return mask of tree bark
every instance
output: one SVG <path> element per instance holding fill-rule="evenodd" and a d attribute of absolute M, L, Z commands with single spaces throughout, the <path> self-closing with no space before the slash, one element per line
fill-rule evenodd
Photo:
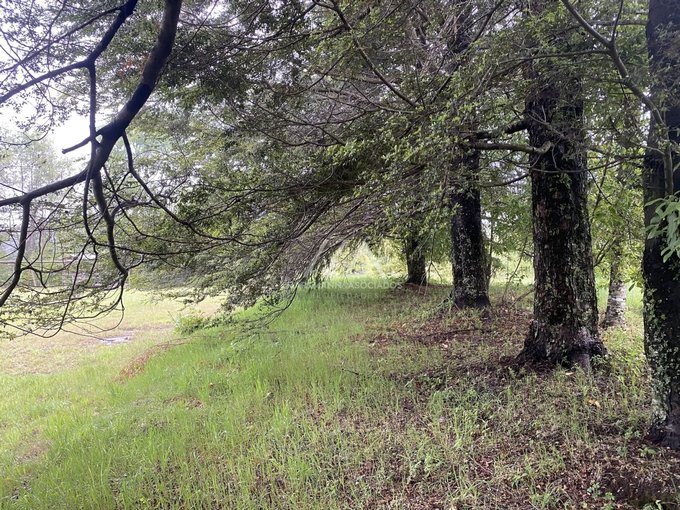
<path fill-rule="evenodd" d="M 405 253 L 407 268 L 407 279 L 405 283 L 413 285 L 423 286 L 427 286 L 427 273 L 426 260 L 423 246 L 416 235 L 412 235 L 405 241 Z"/>
<path fill-rule="evenodd" d="M 538 150 L 531 160 L 532 212 L 534 251 L 534 317 L 518 360 L 526 362 L 546 362 L 568 366 L 578 365 L 588 372 L 592 356 L 604 354 L 605 350 L 598 333 L 598 316 L 589 219 L 587 205 L 587 167 L 584 125 L 584 109 L 581 80 L 575 64 L 546 60 L 529 63 L 527 77 L 531 88 L 527 97 L 526 112 L 530 144 Z M 532 3 L 539 15 L 545 7 L 557 5 L 554 0 Z M 558 41 L 558 49 L 569 50 L 568 43 Z"/>
<path fill-rule="evenodd" d="M 653 409 L 650 439 L 662 445 L 680 450 L 680 260 L 675 254 L 665 263 L 662 252 L 666 245 L 664 238 L 646 239 L 643 260 L 645 349 L 652 375 Z M 680 38 L 680 12 L 674 2 L 666 0 L 650 0 L 647 36 L 651 70 L 654 81 L 651 94 L 655 105 L 665 111 L 665 126 L 661 126 L 652 119 L 643 174 L 645 209 L 645 225 L 649 226 L 655 215 L 656 204 L 650 204 L 654 200 L 667 197 L 668 191 L 665 181 L 665 167 L 661 153 L 666 138 L 661 132 L 667 128 L 670 141 L 676 143 L 680 142 L 680 106 L 679 102 L 680 58 L 677 49 L 677 42 Z M 678 189 L 679 173 L 674 172 L 674 187 Z M 673 154 L 673 161 L 676 165 L 677 154 Z"/>
<path fill-rule="evenodd" d="M 616 238 L 612 247 L 612 257 L 610 269 L 610 274 L 607 305 L 605 316 L 602 322 L 602 328 L 606 329 L 616 327 L 620 327 L 624 326 L 626 321 L 625 317 L 627 293 L 627 286 L 621 270 L 622 248 L 622 239 Z"/>
<path fill-rule="evenodd" d="M 480 164 L 480 155 L 478 151 L 472 150 L 462 156 L 461 163 L 454 171 L 455 176 L 450 195 L 452 209 L 451 226 L 453 277 L 452 301 L 457 308 L 481 308 L 491 306 L 488 294 L 488 277 L 481 216 L 481 196 L 477 183 Z"/>

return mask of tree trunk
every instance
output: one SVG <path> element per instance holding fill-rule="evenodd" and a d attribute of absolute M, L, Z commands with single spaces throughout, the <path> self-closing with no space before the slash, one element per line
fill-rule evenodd
<path fill-rule="evenodd" d="M 481 217 L 481 197 L 477 183 L 480 164 L 480 155 L 478 151 L 468 151 L 461 159 L 461 163 L 457 169 L 450 195 L 452 208 L 451 229 L 453 272 L 453 284 L 452 299 L 455 306 L 461 308 L 481 308 L 489 306 L 487 268 Z"/>
<path fill-rule="evenodd" d="M 620 327 L 624 326 L 626 321 L 625 317 L 627 293 L 627 286 L 622 274 L 621 267 L 622 252 L 621 239 L 616 238 L 612 247 L 612 257 L 610 269 L 610 274 L 607 305 L 605 316 L 602 322 L 602 328 L 606 329 L 614 327 Z"/>
<path fill-rule="evenodd" d="M 534 317 L 519 360 L 526 362 L 546 362 L 568 366 L 578 365 L 589 371 L 591 356 L 604 354 L 605 350 L 598 333 L 598 316 L 589 219 L 587 205 L 587 183 L 588 179 L 583 116 L 584 112 L 581 79 L 574 64 L 546 59 L 530 63 L 527 75 L 531 89 L 529 93 L 526 108 L 530 145 L 538 150 L 531 157 L 532 214 L 533 227 L 535 292 L 534 297 Z M 534 10 L 557 5 L 556 0 L 532 3 Z M 568 43 L 557 40 L 558 51 L 569 50 Z"/>
<path fill-rule="evenodd" d="M 661 252 L 665 247 L 665 238 L 646 239 L 643 258 L 645 350 L 652 373 L 653 411 L 650 437 L 654 442 L 680 450 L 680 260 L 675 254 L 665 263 Z M 663 138 L 659 131 L 668 127 L 671 142 L 680 143 L 680 106 L 679 102 L 680 58 L 677 51 L 677 42 L 680 37 L 680 11 L 674 3 L 667 0 L 650 0 L 647 36 L 651 68 L 654 84 L 652 88 L 652 98 L 656 105 L 665 111 L 665 126 L 660 126 L 653 118 L 650 126 L 649 147 L 645 159 L 643 178 L 645 203 L 667 196 L 663 158 L 658 149 L 663 150 Z M 645 225 L 649 226 L 655 215 L 655 204 L 645 206 Z M 678 188 L 678 172 L 674 172 L 674 187 Z M 673 154 L 673 163 L 677 164 L 677 154 Z"/>
<path fill-rule="evenodd" d="M 481 217 L 481 197 L 478 185 L 478 176 L 480 168 L 480 152 L 475 150 L 468 150 L 463 153 L 454 164 L 450 194 L 450 203 L 452 211 L 450 228 L 452 245 L 452 262 L 453 284 L 451 299 L 457 308 L 485 308 L 490 306 L 488 291 L 489 285 Z M 463 0 L 455 0 L 452 6 L 457 18 L 456 28 L 447 43 L 451 57 L 459 55 L 469 48 L 473 38 L 475 24 L 472 4 Z M 458 67 L 462 61 L 454 59 L 454 67 Z"/>
<path fill-rule="evenodd" d="M 414 285 L 423 286 L 427 286 L 427 271 L 425 254 L 422 244 L 418 240 L 417 236 L 413 235 L 406 240 L 405 247 L 405 253 L 407 268 L 407 279 L 405 283 Z"/>

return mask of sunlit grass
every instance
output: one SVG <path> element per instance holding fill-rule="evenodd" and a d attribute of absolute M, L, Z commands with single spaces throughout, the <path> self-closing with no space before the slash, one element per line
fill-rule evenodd
<path fill-rule="evenodd" d="M 166 298 L 158 294 L 130 290 L 125 293 L 125 313 L 114 312 L 88 323 L 77 326 L 67 325 L 66 330 L 47 338 L 36 335 L 25 335 L 10 339 L 0 339 L 0 374 L 7 374 L 50 373 L 79 365 L 88 362 L 101 355 L 101 346 L 107 346 L 116 349 L 116 345 L 108 345 L 106 339 L 124 337 L 129 340 L 133 351 L 151 344 L 166 341 L 171 338 L 174 326 L 181 317 L 192 314 L 201 313 L 208 315 L 218 310 L 219 302 L 215 299 L 208 300 L 198 305 L 188 306 L 176 300 Z"/>

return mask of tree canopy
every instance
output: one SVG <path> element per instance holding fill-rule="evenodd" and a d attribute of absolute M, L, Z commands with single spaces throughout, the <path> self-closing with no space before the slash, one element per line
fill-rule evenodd
<path fill-rule="evenodd" d="M 452 302 L 459 307 L 489 307 L 488 282 L 505 255 L 534 260 L 534 318 L 520 360 L 591 368 L 591 359 L 604 354 L 596 298 L 596 274 L 608 277 L 612 307 L 629 282 L 645 283 L 648 351 L 662 402 L 654 426 L 661 440 L 680 447 L 677 347 L 680 328 L 667 318 L 680 304 L 677 175 L 677 14 L 663 0 L 429 0 L 387 1 L 297 0 L 292 2 L 188 0 L 97 2 L 65 0 L 55 3 L 4 2 L 0 7 L 0 109 L 14 127 L 3 132 L 0 236 L 3 261 L 0 319 L 7 334 L 30 331 L 50 335 L 67 324 L 118 308 L 131 275 L 153 272 L 157 279 L 193 295 L 225 295 L 229 307 L 248 306 L 263 298 L 279 304 L 294 296 L 297 287 L 319 277 L 335 252 L 350 244 L 396 245 L 408 262 L 410 283 L 426 284 L 428 260 L 453 262 Z M 57 160 L 45 155 L 45 135 L 77 115 L 89 126 L 63 152 L 80 156 Z M 645 244 L 643 272 L 637 269 Z"/>

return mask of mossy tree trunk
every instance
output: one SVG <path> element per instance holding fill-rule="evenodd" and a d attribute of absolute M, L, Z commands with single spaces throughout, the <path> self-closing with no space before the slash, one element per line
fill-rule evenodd
<path fill-rule="evenodd" d="M 680 449 L 680 260 L 675 254 L 665 263 L 662 254 L 666 244 L 664 238 L 646 239 L 643 260 L 645 349 L 652 373 L 653 411 L 651 430 L 651 439 L 662 445 Z M 668 196 L 671 191 L 665 181 L 665 166 L 661 155 L 665 137 L 661 130 L 668 128 L 670 142 L 680 143 L 680 46 L 680 10 L 676 4 L 667 0 L 650 0 L 647 35 L 651 69 L 654 82 L 652 89 L 652 99 L 664 113 L 665 126 L 659 124 L 653 120 L 650 127 L 649 148 L 646 155 L 643 176 L 645 206 L 645 226 L 649 225 L 655 214 L 655 204 L 649 205 L 651 201 Z M 676 170 L 674 177 L 674 189 L 679 189 L 679 176 Z M 677 154 L 673 154 L 673 163 L 677 166 Z"/>
<path fill-rule="evenodd" d="M 624 326 L 626 321 L 625 316 L 626 310 L 627 288 L 622 269 L 622 260 L 623 256 L 622 243 L 622 239 L 618 236 L 614 241 L 611 250 L 612 254 L 611 259 L 607 306 L 604 318 L 602 322 L 602 327 L 606 329 L 614 327 L 619 327 Z"/>
<path fill-rule="evenodd" d="M 489 306 L 487 265 L 481 214 L 481 196 L 478 184 L 478 174 L 480 167 L 480 155 L 478 151 L 473 150 L 464 154 L 458 167 L 454 169 L 454 177 L 450 195 L 452 211 L 451 224 L 453 279 L 452 301 L 457 308 L 481 308 Z"/>
<path fill-rule="evenodd" d="M 420 241 L 417 235 L 414 234 L 405 241 L 404 249 L 407 267 L 407 279 L 405 283 L 413 285 L 423 286 L 427 285 L 427 267 L 425 254 L 423 245 Z"/>
<path fill-rule="evenodd" d="M 577 64 L 558 60 L 542 59 L 531 63 L 526 73 L 530 88 L 525 109 L 530 143 L 537 151 L 531 155 L 532 215 L 533 228 L 535 292 L 534 297 L 534 317 L 519 360 L 527 362 L 546 362 L 568 366 L 577 365 L 589 371 L 591 356 L 603 354 L 605 350 L 598 333 L 598 316 L 589 219 L 587 205 L 587 184 L 588 180 L 585 138 L 582 86 Z M 533 14 L 541 15 L 544 9 L 557 7 L 557 0 L 546 0 L 532 3 Z M 570 51 L 569 42 L 556 39 L 558 50 Z"/>

